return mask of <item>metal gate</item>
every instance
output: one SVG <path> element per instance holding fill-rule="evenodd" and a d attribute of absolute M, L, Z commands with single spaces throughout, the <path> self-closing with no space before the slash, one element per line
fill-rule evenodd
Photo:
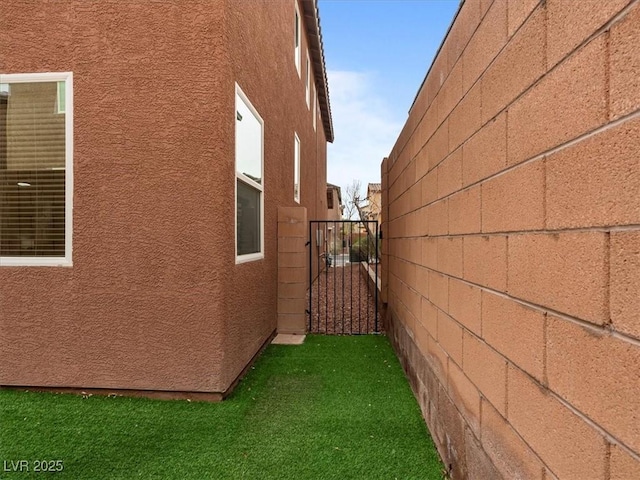
<path fill-rule="evenodd" d="M 312 333 L 348 335 L 357 334 L 378 333 L 380 324 L 378 306 L 379 242 L 378 221 L 330 221 L 309 221 L 309 256 L 308 331 Z"/>

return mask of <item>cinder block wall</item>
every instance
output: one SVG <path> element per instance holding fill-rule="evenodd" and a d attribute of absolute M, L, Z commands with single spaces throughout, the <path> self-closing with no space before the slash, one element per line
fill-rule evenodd
<path fill-rule="evenodd" d="M 387 327 L 443 458 L 454 479 L 628 479 L 640 477 L 640 0 L 465 0 L 417 96 L 407 122 L 389 158 L 382 163 L 384 236 L 384 296 L 388 301 Z"/>

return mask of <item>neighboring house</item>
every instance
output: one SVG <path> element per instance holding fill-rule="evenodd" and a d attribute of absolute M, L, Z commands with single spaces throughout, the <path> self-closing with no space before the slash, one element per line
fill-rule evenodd
<path fill-rule="evenodd" d="M 334 140 L 316 0 L 251 1 L 233 0 L 196 0 L 188 2 L 6 2 L 0 16 L 0 332 L 0 386 L 103 389 L 177 396 L 180 391 L 219 399 L 230 388 L 277 328 L 277 220 L 279 206 L 305 206 L 310 219 L 327 217 L 326 143 Z"/>
<path fill-rule="evenodd" d="M 381 183 L 369 183 L 367 189 L 367 196 L 366 198 L 367 204 L 360 208 L 363 215 L 363 220 L 375 220 L 380 223 L 382 221 L 381 216 Z"/>
<path fill-rule="evenodd" d="M 342 220 L 343 210 L 343 206 L 341 192 L 341 187 L 328 183 L 327 184 L 327 199 L 328 213 L 327 220 L 333 220 L 338 221 Z"/>

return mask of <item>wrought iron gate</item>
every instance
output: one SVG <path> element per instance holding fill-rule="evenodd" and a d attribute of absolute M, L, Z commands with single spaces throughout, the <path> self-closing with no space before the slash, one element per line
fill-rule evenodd
<path fill-rule="evenodd" d="M 328 221 L 310 221 L 309 226 L 309 274 L 308 331 L 312 333 L 333 334 L 363 334 L 379 332 L 378 291 L 377 285 L 379 270 L 379 234 L 377 221 Z"/>

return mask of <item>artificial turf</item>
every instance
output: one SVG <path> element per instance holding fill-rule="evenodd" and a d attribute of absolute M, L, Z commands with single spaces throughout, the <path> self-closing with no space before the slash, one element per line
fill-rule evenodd
<path fill-rule="evenodd" d="M 93 479 L 378 479 L 440 479 L 442 466 L 411 391 L 386 336 L 308 336 L 303 346 L 270 345 L 229 399 L 217 404 L 118 397 L 112 398 L 10 391 L 0 391 L 0 479 L 52 478 Z M 57 473 L 34 473 L 35 460 L 61 460 L 64 469 Z M 19 460 L 27 460 L 30 471 L 10 472 Z"/>

